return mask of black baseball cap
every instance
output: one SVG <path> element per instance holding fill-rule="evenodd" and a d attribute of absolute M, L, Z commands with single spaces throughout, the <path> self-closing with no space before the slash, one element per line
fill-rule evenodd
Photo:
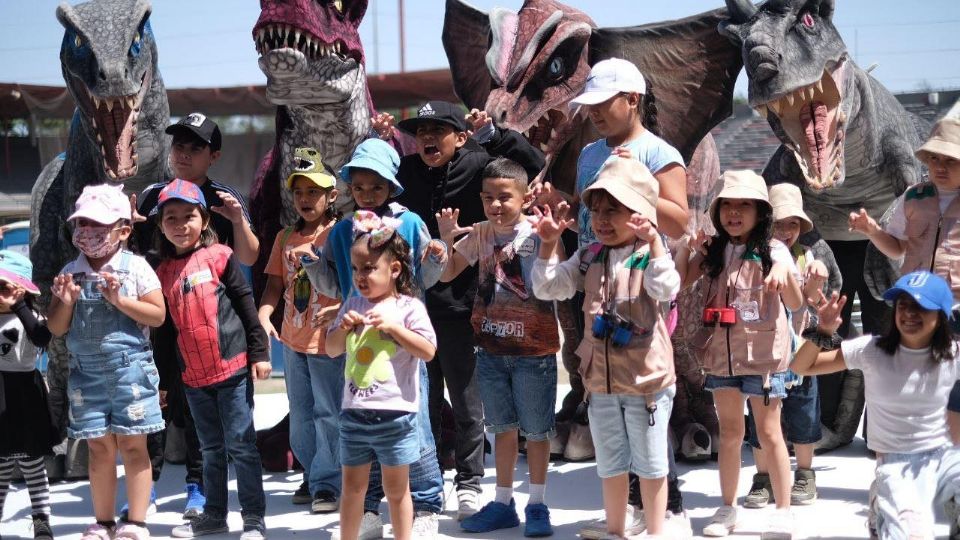
<path fill-rule="evenodd" d="M 466 131 L 467 127 L 464 118 L 464 111 L 460 106 L 446 101 L 430 101 L 425 104 L 418 110 L 417 117 L 404 120 L 398 123 L 397 127 L 402 130 L 411 134 L 415 135 L 418 127 L 422 123 L 428 121 L 444 123 L 452 126 L 456 132 L 461 132 Z"/>
<path fill-rule="evenodd" d="M 220 150 L 222 143 L 222 137 L 218 125 L 203 114 L 198 112 L 193 112 L 181 118 L 178 122 L 167 127 L 164 133 L 171 134 L 187 131 L 195 135 L 210 146 L 211 150 L 215 152 Z"/>

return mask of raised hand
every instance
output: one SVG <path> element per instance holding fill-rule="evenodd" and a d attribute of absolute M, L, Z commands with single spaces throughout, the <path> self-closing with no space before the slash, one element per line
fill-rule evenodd
<path fill-rule="evenodd" d="M 129 198 L 131 209 L 131 223 L 145 222 L 147 218 L 138 212 L 137 198 L 137 194 L 131 194 Z"/>
<path fill-rule="evenodd" d="M 244 218 L 242 204 L 232 195 L 223 191 L 216 192 L 222 201 L 222 205 L 210 207 L 209 210 L 225 217 L 234 224 L 240 223 Z"/>
<path fill-rule="evenodd" d="M 565 202 L 561 202 L 557 207 L 555 212 L 551 210 L 550 206 L 544 206 L 542 210 L 538 207 L 533 207 L 533 216 L 531 216 L 531 220 L 537 231 L 538 235 L 543 243 L 552 243 L 558 241 L 563 231 L 574 224 L 574 219 L 565 219 L 571 207 Z"/>
<path fill-rule="evenodd" d="M 549 206 L 555 212 L 560 203 L 566 203 L 566 197 L 549 182 L 538 182 L 530 187 L 533 198 L 532 206 L 541 206 L 539 207 Z"/>
<path fill-rule="evenodd" d="M 371 125 L 373 130 L 377 132 L 378 136 L 383 140 L 389 140 L 394 137 L 395 133 L 395 117 L 389 113 L 381 112 L 371 119 Z"/>
<path fill-rule="evenodd" d="M 122 284 L 121 280 L 116 274 L 109 272 L 101 272 L 100 274 L 102 282 L 98 287 L 104 299 L 108 301 L 111 305 L 117 306 L 120 301 L 120 291 Z"/>
<path fill-rule="evenodd" d="M 486 126 L 492 124 L 492 120 L 485 111 L 474 108 L 465 116 L 465 118 L 469 125 L 469 130 L 467 131 L 471 134 L 476 133 Z"/>
<path fill-rule="evenodd" d="M 824 263 L 820 261 L 815 260 L 808 263 L 805 270 L 803 289 L 805 297 L 810 305 L 814 305 L 817 298 L 816 292 L 821 290 L 828 278 L 828 271 Z"/>
<path fill-rule="evenodd" d="M 631 151 L 627 147 L 621 146 L 617 146 L 612 150 L 611 155 L 617 156 L 621 158 L 629 159 L 633 159 L 633 155 Z"/>
<path fill-rule="evenodd" d="M 78 284 L 74 283 L 72 274 L 60 274 L 54 278 L 51 290 L 52 294 L 58 298 L 65 306 L 73 306 L 76 302 L 80 295 L 81 288 Z"/>
<path fill-rule="evenodd" d="M 869 216 L 864 208 L 860 208 L 859 212 L 851 212 L 849 216 L 848 226 L 851 231 L 859 232 L 867 236 L 871 236 L 880 230 L 879 226 L 873 218 Z"/>
<path fill-rule="evenodd" d="M 691 252 L 700 254 L 702 256 L 706 256 L 709 246 L 714 238 L 701 229 L 697 231 L 697 235 L 688 237 L 688 247 Z"/>
<path fill-rule="evenodd" d="M 316 314 L 313 319 L 313 328 L 325 328 L 331 324 L 335 320 L 341 306 L 341 303 L 335 304 L 321 308 Z"/>
<path fill-rule="evenodd" d="M 788 266 L 781 264 L 774 264 L 764 281 L 765 290 L 769 292 L 782 292 L 788 283 L 790 270 Z"/>
<path fill-rule="evenodd" d="M 295 268 L 299 268 L 301 265 L 301 258 L 305 256 L 308 260 L 315 261 L 319 259 L 319 258 L 310 245 L 303 245 L 288 249 L 285 253 L 288 262 Z"/>
<path fill-rule="evenodd" d="M 435 239 L 432 239 L 427 245 L 422 258 L 422 261 L 426 261 L 431 255 L 442 263 L 446 263 L 447 259 L 447 246 L 442 242 Z"/>
<path fill-rule="evenodd" d="M 435 214 L 441 239 L 448 244 L 451 244 L 454 239 L 458 236 L 473 231 L 473 226 L 461 227 L 458 225 L 458 221 L 460 210 L 456 209 L 444 208 L 440 212 Z"/>
<path fill-rule="evenodd" d="M 633 230 L 637 238 L 647 243 L 651 243 L 660 235 L 655 225 L 647 218 L 642 216 L 638 213 L 633 213 L 627 223 L 627 226 Z"/>
<path fill-rule="evenodd" d="M 366 323 L 380 331 L 388 335 L 392 335 L 392 332 L 398 328 L 400 324 L 391 318 L 386 318 L 375 309 L 371 309 L 366 314 Z"/>
<path fill-rule="evenodd" d="M 831 335 L 836 332 L 843 322 L 842 315 L 843 308 L 847 301 L 847 296 L 842 296 L 836 291 L 832 292 L 829 298 L 823 295 L 822 290 L 818 294 L 817 308 L 818 318 L 818 331 L 826 335 Z"/>
<path fill-rule="evenodd" d="M 24 297 L 25 293 L 24 289 L 12 283 L 7 282 L 7 283 L 0 284 L 0 306 L 4 306 L 8 309 L 18 302 Z"/>

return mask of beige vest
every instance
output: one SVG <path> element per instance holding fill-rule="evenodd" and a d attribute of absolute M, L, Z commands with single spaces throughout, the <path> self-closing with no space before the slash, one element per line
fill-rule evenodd
<path fill-rule="evenodd" d="M 612 271 L 607 262 L 607 250 L 603 249 L 587 268 L 584 280 L 585 297 L 583 307 L 585 322 L 585 335 L 575 353 L 582 359 L 579 368 L 586 390 L 591 393 L 642 395 L 650 396 L 672 385 L 675 381 L 672 346 L 659 304 L 643 290 L 643 272 L 649 261 L 649 251 L 634 253 L 614 276 L 605 275 Z M 601 314 L 608 305 L 622 318 L 631 322 L 635 331 L 624 347 L 614 347 L 611 336 L 601 340 L 594 337 L 592 327 L 596 315 Z"/>
<path fill-rule="evenodd" d="M 705 307 L 735 307 L 737 314 L 735 323 L 732 327 L 706 326 L 701 332 L 700 339 L 696 338 L 701 363 L 706 373 L 719 376 L 764 375 L 786 371 L 790 358 L 791 337 L 785 309 L 777 292 L 766 292 L 763 288 L 764 277 L 759 259 L 750 258 L 731 261 L 716 279 L 707 278 L 707 287 Z"/>
<path fill-rule="evenodd" d="M 955 300 L 960 299 L 960 220 L 960 196 L 956 197 L 941 215 L 936 187 L 931 181 L 912 186 L 906 191 L 904 197 L 904 211 L 906 218 L 906 247 L 903 262 L 901 266 L 901 274 L 905 274 L 918 270 L 928 270 L 944 278 L 950 286 Z"/>

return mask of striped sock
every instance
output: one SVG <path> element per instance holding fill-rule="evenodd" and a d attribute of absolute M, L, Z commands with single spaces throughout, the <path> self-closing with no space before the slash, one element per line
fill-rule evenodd
<path fill-rule="evenodd" d="M 0 517 L 2 517 L 2 512 L 6 496 L 9 490 L 10 482 L 13 474 L 14 460 L 7 458 L 0 458 Z"/>
<path fill-rule="evenodd" d="M 18 460 L 19 467 L 24 477 L 30 497 L 33 515 L 41 515 L 50 516 L 50 502 L 49 485 L 43 457 L 31 457 Z"/>

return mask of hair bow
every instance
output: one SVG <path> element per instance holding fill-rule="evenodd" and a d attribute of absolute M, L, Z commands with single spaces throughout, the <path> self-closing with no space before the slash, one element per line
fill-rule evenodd
<path fill-rule="evenodd" d="M 369 235 L 368 245 L 372 248 L 378 248 L 382 246 L 391 239 L 396 231 L 402 223 L 399 219 L 388 217 L 381 217 L 369 210 L 359 210 L 354 213 L 353 220 L 353 237 L 354 241 L 364 235 Z"/>

